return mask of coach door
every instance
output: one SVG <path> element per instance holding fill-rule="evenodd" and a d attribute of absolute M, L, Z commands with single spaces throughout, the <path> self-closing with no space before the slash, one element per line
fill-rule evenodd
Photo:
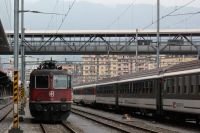
<path fill-rule="evenodd" d="M 118 91 L 118 84 L 116 83 L 117 84 L 113 84 L 114 93 L 115 99 L 115 104 L 118 108 L 118 100 L 119 96 Z"/>
<path fill-rule="evenodd" d="M 162 95 L 163 91 L 162 93 L 163 88 L 162 90 L 164 82 L 164 81 L 161 77 L 161 79 L 155 79 L 154 81 L 155 91 L 156 97 L 156 101 L 157 113 L 156 111 L 157 115 L 162 115 Z"/>

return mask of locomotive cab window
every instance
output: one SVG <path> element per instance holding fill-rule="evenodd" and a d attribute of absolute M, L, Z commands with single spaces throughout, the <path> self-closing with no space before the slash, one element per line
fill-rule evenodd
<path fill-rule="evenodd" d="M 29 87 L 31 88 L 35 88 L 35 76 L 31 76 L 30 78 L 30 82 Z"/>
<path fill-rule="evenodd" d="M 69 87 L 70 84 L 68 84 L 68 80 L 69 81 L 67 76 L 63 75 L 55 75 L 53 78 L 53 87 L 56 89 L 67 89 L 65 88 Z"/>
<path fill-rule="evenodd" d="M 71 88 L 71 76 L 69 76 L 67 77 L 68 81 L 68 88 Z"/>
<path fill-rule="evenodd" d="M 46 88 L 47 90 L 48 86 L 48 76 L 36 76 L 35 79 L 36 77 L 35 82 L 36 80 L 35 84 L 36 88 Z"/>

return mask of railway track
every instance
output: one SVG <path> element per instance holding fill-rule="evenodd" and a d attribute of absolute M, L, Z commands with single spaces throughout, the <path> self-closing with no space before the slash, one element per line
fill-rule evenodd
<path fill-rule="evenodd" d="M 8 115 L 12 110 L 13 109 L 12 106 L 12 102 L 9 103 L 4 106 L 0 108 L 0 122 L 2 122 Z M 2 112 L 1 113 L 1 111 L 2 111 Z"/>
<path fill-rule="evenodd" d="M 168 133 L 172 133 L 172 131 L 166 131 L 156 130 L 153 128 L 149 127 L 145 127 L 141 125 L 133 124 L 132 124 L 125 122 L 116 120 L 111 118 L 105 117 L 104 116 L 93 113 L 87 111 L 87 112 L 83 110 L 75 108 L 72 108 L 71 112 L 82 117 L 86 117 L 84 118 L 89 119 L 96 122 L 104 125 L 117 130 L 121 132 L 130 133 L 139 133 L 143 132 L 146 133 L 144 132 L 153 133 L 161 133 L 159 132 Z"/>
<path fill-rule="evenodd" d="M 60 124 L 40 124 L 40 128 L 41 127 L 43 133 L 56 133 L 54 132 L 59 133 L 79 133 L 77 131 L 72 128 L 74 127 L 70 127 L 72 126 L 67 123 L 63 122 Z"/>

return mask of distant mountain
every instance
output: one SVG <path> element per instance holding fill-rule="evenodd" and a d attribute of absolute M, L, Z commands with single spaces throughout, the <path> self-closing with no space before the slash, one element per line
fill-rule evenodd
<path fill-rule="evenodd" d="M 94 3 L 84 2 L 77 2 L 67 17 L 63 24 L 61 29 L 79 30 L 80 29 L 132 29 L 139 28 L 141 29 L 152 23 L 156 18 L 156 5 L 145 5 L 143 4 L 139 5 L 135 5 L 130 8 L 125 12 L 124 11 L 129 5 L 122 4 L 115 6 L 107 6 Z M 62 21 L 63 16 L 54 16 L 52 20 L 52 15 L 35 14 L 29 13 L 25 13 L 25 27 L 28 29 L 57 29 Z M 185 16 L 167 17 L 161 21 L 161 28 L 175 28 L 173 29 L 182 28 L 200 28 L 200 14 L 195 15 Z M 25 6 L 27 10 L 36 10 L 46 12 L 55 12 L 66 13 L 69 7 L 69 2 L 60 1 L 57 7 L 56 0 L 41 0 L 34 4 L 30 3 L 32 4 L 26 2 Z M 5 12 L 0 12 L 0 16 L 3 18 L 3 23 L 6 29 L 9 29 L 9 23 L 6 14 L 6 10 L 4 5 L 1 10 Z M 195 12 L 200 10 L 200 8 L 186 7 L 177 12 L 173 13 L 175 14 L 191 12 Z M 161 16 L 167 14 L 175 9 L 177 7 L 169 7 L 161 6 Z M 156 28 L 156 25 L 153 25 L 147 28 Z"/>

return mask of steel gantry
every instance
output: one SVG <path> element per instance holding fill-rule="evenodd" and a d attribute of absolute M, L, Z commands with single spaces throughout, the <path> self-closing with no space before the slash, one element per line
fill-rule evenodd
<path fill-rule="evenodd" d="M 88 31 L 90 30 L 74 31 L 58 31 L 60 32 L 52 31 L 35 31 L 25 30 L 24 41 L 24 47 L 26 55 L 70 55 L 75 54 L 79 55 L 88 54 L 135 54 L 136 50 L 138 51 L 138 54 L 156 54 L 157 44 L 157 34 L 156 30 L 144 30 L 146 31 L 138 30 L 139 31 L 133 30 L 94 30 Z M 178 29 L 180 30 L 160 30 L 160 44 L 159 48 L 160 54 L 197 54 L 200 48 L 200 30 L 184 30 Z M 0 54 L 11 54 L 13 51 L 13 38 L 14 36 L 12 32 L 7 31 L 7 36 L 11 47 L 11 51 L 5 51 Z"/>

